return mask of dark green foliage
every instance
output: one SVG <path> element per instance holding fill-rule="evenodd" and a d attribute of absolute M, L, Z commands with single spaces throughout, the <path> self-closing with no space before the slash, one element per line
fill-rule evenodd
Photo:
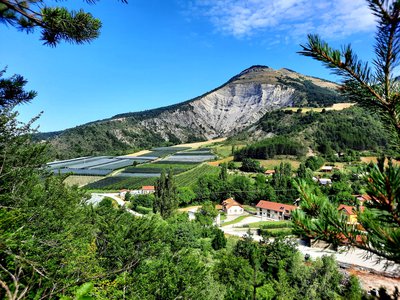
<path fill-rule="evenodd" d="M 196 217 L 196 222 L 197 222 L 203 226 L 211 226 L 214 222 L 215 218 L 217 217 L 218 213 L 213 203 L 209 201 L 206 201 L 202 203 L 202 207 L 198 209 L 198 210 L 195 215 Z"/>
<path fill-rule="evenodd" d="M 318 170 L 324 165 L 325 161 L 322 157 L 316 156 L 309 156 L 304 163 L 305 167 L 311 169 L 312 171 L 316 171 Z"/>
<path fill-rule="evenodd" d="M 271 181 L 271 185 L 275 191 L 276 201 L 282 203 L 286 203 L 293 204 L 296 199 L 297 199 L 299 195 L 297 191 L 293 185 L 292 172 L 291 165 L 287 163 L 282 162 L 279 167 L 275 167 L 275 172 L 272 177 Z"/>
<path fill-rule="evenodd" d="M 132 189 L 138 189 L 146 185 L 154 185 L 158 177 L 151 177 L 147 178 L 141 177 L 120 177 L 114 176 L 116 177 L 107 177 L 96 182 L 86 185 L 84 189 L 100 189 L 109 190 Z"/>
<path fill-rule="evenodd" d="M 140 206 L 148 208 L 153 208 L 155 197 L 153 194 L 145 194 L 143 195 L 135 195 L 131 200 L 132 206 L 135 211 L 136 206 Z M 125 195 L 125 200 L 128 201 L 126 198 L 126 196 Z"/>
<path fill-rule="evenodd" d="M 283 136 L 276 137 L 270 138 L 251 144 L 248 146 L 240 149 L 235 152 L 235 159 L 240 161 L 245 158 L 266 159 L 274 158 L 277 155 L 286 155 L 303 156 L 306 150 L 304 146 L 300 143 L 295 141 L 288 137 Z"/>
<path fill-rule="evenodd" d="M 244 171 L 245 172 L 263 172 L 265 171 L 263 167 L 260 164 L 260 162 L 250 158 L 243 158 L 242 160 L 242 164 L 240 168 L 240 170 Z"/>
<path fill-rule="evenodd" d="M 227 241 L 226 237 L 225 236 L 223 231 L 219 229 L 216 229 L 215 231 L 215 235 L 213 239 L 212 240 L 212 246 L 214 250 L 219 250 L 226 247 Z"/>
<path fill-rule="evenodd" d="M 172 170 L 170 169 L 167 176 L 163 170 L 160 177 L 156 182 L 155 187 L 155 196 L 153 208 L 154 212 L 158 212 L 164 218 L 170 217 L 178 206 L 178 202 L 177 193 Z"/>
<path fill-rule="evenodd" d="M 287 135 L 302 138 L 316 150 L 321 150 L 325 154 L 329 154 L 329 147 L 332 151 L 341 152 L 346 152 L 350 149 L 357 150 L 372 150 L 387 149 L 391 139 L 385 130 L 381 122 L 372 116 L 364 109 L 360 107 L 353 107 L 340 111 L 327 111 L 326 113 L 308 112 L 304 114 L 287 114 L 283 111 L 276 111 L 268 113 L 260 120 L 260 126 L 266 132 L 270 132 L 279 135 Z"/>
<path fill-rule="evenodd" d="M 51 7 L 47 5 L 42 1 L 28 0 L 30 1 L 16 1 L 2 0 L 0 3 L 0 22 L 11 25 L 22 31 L 31 32 L 37 27 L 41 29 L 41 39 L 46 45 L 55 46 L 63 40 L 72 43 L 80 44 L 91 41 L 99 36 L 101 26 L 101 22 L 90 14 L 82 10 L 76 11 L 71 11 L 63 7 Z M 85 2 L 93 3 L 94 1 L 89 0 Z"/>
<path fill-rule="evenodd" d="M 38 94 L 34 91 L 25 92 L 24 88 L 27 82 L 21 75 L 14 75 L 10 78 L 2 78 L 7 69 L 2 69 L 4 70 L 0 70 L 0 109 L 4 109 L 5 107 L 12 108 L 19 104 L 31 102 L 30 101 Z"/>
<path fill-rule="evenodd" d="M 295 93 L 296 97 L 294 98 L 296 99 L 293 106 L 308 107 L 324 107 L 331 106 L 336 103 L 344 102 L 344 97 L 335 90 L 321 87 L 315 84 L 310 80 L 300 78 L 284 77 L 279 79 L 280 83 L 293 87 L 296 91 Z"/>

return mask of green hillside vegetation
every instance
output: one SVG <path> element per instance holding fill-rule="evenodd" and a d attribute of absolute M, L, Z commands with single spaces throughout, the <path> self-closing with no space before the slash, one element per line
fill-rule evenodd
<path fill-rule="evenodd" d="M 334 105 L 332 104 L 343 102 L 343 97 L 335 90 L 327 88 L 322 87 L 315 84 L 310 80 L 305 78 L 298 78 L 284 77 L 279 80 L 280 84 L 281 83 L 296 89 L 296 99 L 293 106 L 306 107 L 324 107 Z"/>
<path fill-rule="evenodd" d="M 304 140 L 304 144 L 308 145 L 315 150 L 327 155 L 331 155 L 332 151 L 341 152 L 347 152 L 349 149 L 358 151 L 369 150 L 380 152 L 383 149 L 388 149 L 390 138 L 379 120 L 366 112 L 362 107 L 352 107 L 341 111 L 309 112 L 304 114 L 281 110 L 268 113 L 260 120 L 259 127 L 265 132 Z"/>
<path fill-rule="evenodd" d="M 296 141 L 292 138 L 285 136 L 277 136 L 253 143 L 248 146 L 235 151 L 234 158 L 240 161 L 245 158 L 264 159 L 268 159 L 273 158 L 277 155 L 288 155 L 300 157 L 306 154 L 306 147 L 301 143 Z"/>

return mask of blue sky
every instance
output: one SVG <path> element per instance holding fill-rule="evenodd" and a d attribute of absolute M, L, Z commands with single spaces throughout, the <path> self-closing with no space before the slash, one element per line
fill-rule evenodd
<path fill-rule="evenodd" d="M 27 121 L 40 112 L 44 112 L 37 124 L 40 131 L 54 131 L 72 127 L 95 120 L 107 118 L 120 113 L 144 110 L 181 102 L 198 96 L 222 84 L 241 71 L 255 64 L 267 65 L 275 69 L 289 68 L 301 73 L 332 80 L 338 80 L 317 62 L 297 54 L 308 33 L 318 33 L 333 46 L 337 47 L 350 42 L 363 60 L 371 60 L 374 40 L 375 22 L 364 0 L 340 0 L 334 1 L 310 0 L 131 0 L 128 6 L 117 1 L 104 0 L 95 5 L 88 5 L 80 1 L 58 2 L 76 8 L 83 8 L 102 20 L 103 26 L 100 37 L 90 44 L 80 45 L 61 44 L 55 48 L 42 46 L 37 33 L 29 34 L 22 33 L 11 27 L 0 26 L 0 37 L 3 42 L 0 48 L 0 67 L 9 66 L 6 75 L 21 74 L 29 80 L 28 88 L 38 91 L 38 96 L 32 103 L 19 107 L 21 121 Z"/>

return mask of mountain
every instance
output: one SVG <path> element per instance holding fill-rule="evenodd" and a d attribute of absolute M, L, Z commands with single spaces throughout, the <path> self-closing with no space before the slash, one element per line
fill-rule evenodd
<path fill-rule="evenodd" d="M 231 136 L 254 124 L 268 112 L 289 106 L 325 106 L 340 102 L 341 98 L 337 92 L 337 84 L 321 79 L 303 75 L 288 69 L 275 70 L 266 66 L 257 65 L 244 70 L 221 86 L 196 98 L 174 105 L 146 111 L 120 114 L 108 119 L 93 122 L 63 131 L 55 133 L 42 134 L 40 138 L 48 139 L 55 148 L 59 157 L 69 157 L 81 155 L 122 153 L 129 150 L 176 143 L 197 141 L 219 137 Z"/>

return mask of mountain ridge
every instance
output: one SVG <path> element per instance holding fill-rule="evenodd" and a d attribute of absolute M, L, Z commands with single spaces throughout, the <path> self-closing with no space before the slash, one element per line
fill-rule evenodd
<path fill-rule="evenodd" d="M 299 105 L 309 105 L 324 106 L 339 102 L 341 98 L 335 90 L 337 84 L 321 79 L 304 75 L 288 69 L 275 70 L 269 67 L 260 65 L 254 65 L 244 70 L 216 88 L 197 97 L 176 104 L 144 111 L 118 114 L 107 119 L 90 122 L 73 128 L 51 134 L 47 133 L 50 142 L 55 148 L 57 152 L 57 157 L 66 157 L 82 155 L 120 153 L 139 148 L 195 141 L 221 137 L 231 136 L 255 123 L 268 112 L 288 106 Z M 46 138 L 46 133 L 41 136 Z"/>

